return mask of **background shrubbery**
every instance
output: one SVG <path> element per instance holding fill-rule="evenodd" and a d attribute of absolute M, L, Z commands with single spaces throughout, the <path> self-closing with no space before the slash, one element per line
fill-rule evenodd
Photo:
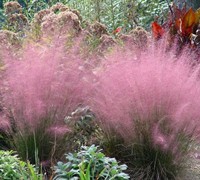
<path fill-rule="evenodd" d="M 71 8 L 79 10 L 84 20 L 83 25 L 87 26 L 87 22 L 92 23 L 96 21 L 105 24 L 110 32 L 114 31 L 118 27 L 123 27 L 123 31 L 126 32 L 137 26 L 142 26 L 148 29 L 150 28 L 150 24 L 154 19 L 156 17 L 163 17 L 159 19 L 162 21 L 165 19 L 168 12 L 168 3 L 164 0 L 153 0 L 155 1 L 147 0 L 139 0 L 135 1 L 125 0 L 104 0 L 100 1 L 96 0 L 92 0 L 62 1 L 63 0 L 57 1 L 49 1 L 45 0 L 33 1 L 29 1 L 19 0 L 18 2 L 22 5 L 23 9 L 23 13 L 28 19 L 30 22 L 33 18 L 35 13 L 39 12 L 40 10 L 48 8 L 58 2 L 63 3 Z M 11 0 L 3 0 L 4 4 Z"/>

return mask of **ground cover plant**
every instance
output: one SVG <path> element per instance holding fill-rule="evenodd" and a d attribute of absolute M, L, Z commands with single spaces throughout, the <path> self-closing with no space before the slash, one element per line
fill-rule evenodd
<path fill-rule="evenodd" d="M 67 163 L 59 162 L 57 163 L 54 180 L 65 179 L 72 179 L 91 180 L 95 179 L 110 180 L 114 179 L 123 180 L 129 179 L 129 177 L 126 173 L 122 172 L 127 169 L 127 165 L 119 165 L 115 158 L 111 158 L 107 157 L 98 149 L 95 145 L 91 145 L 90 147 L 84 146 L 82 146 L 80 151 L 76 153 L 70 153 L 66 155 Z"/>
<path fill-rule="evenodd" d="M 12 180 L 22 179 L 41 180 L 42 180 L 42 174 L 38 174 L 34 166 L 33 167 L 30 163 L 26 163 L 20 160 L 17 156 L 18 155 L 14 155 L 14 153 L 10 151 L 0 151 L 0 175 L 1 179 L 6 180 L 14 179 Z"/>

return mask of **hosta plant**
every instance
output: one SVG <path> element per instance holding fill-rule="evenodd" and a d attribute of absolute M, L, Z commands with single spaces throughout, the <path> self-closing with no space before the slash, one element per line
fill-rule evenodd
<path fill-rule="evenodd" d="M 82 146 L 80 151 L 76 153 L 70 153 L 66 155 L 66 159 L 67 161 L 66 163 L 62 162 L 58 162 L 56 167 L 55 168 L 55 174 L 54 180 L 68 179 L 79 180 L 77 179 L 84 180 L 124 180 L 129 179 L 129 175 L 123 172 L 127 169 L 127 165 L 119 165 L 115 158 L 111 158 L 107 157 L 99 150 L 97 146 L 93 145 L 89 147 L 86 146 Z"/>

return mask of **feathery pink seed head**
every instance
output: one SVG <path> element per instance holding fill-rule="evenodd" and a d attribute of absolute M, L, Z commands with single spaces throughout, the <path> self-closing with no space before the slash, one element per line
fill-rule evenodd
<path fill-rule="evenodd" d="M 5 133 L 9 133 L 10 130 L 11 132 L 11 125 L 8 119 L 2 115 L 0 117 L 0 131 Z"/>
<path fill-rule="evenodd" d="M 47 133 L 49 133 L 51 135 L 58 137 L 62 137 L 66 135 L 68 133 L 72 131 L 67 127 L 62 125 L 63 126 L 57 126 L 55 125 L 47 129 Z"/>
<path fill-rule="evenodd" d="M 200 126 L 200 82 L 198 77 L 199 67 L 191 66 L 188 60 L 189 57 L 185 54 L 179 57 L 175 57 L 171 52 L 166 53 L 161 47 L 153 47 L 153 44 L 147 51 L 138 53 L 128 51 L 128 50 L 119 51 L 107 58 L 104 65 L 104 69 L 97 74 L 98 83 L 96 83 L 96 93 L 93 98 L 92 108 L 104 127 L 116 129 L 115 130 L 119 133 L 127 140 L 131 132 L 133 136 L 137 120 L 150 125 L 149 133 L 156 134 L 155 141 L 159 141 L 159 143 L 165 144 L 169 143 L 170 136 L 167 134 L 164 136 L 153 133 L 153 124 L 159 124 L 159 120 L 165 117 L 167 117 L 166 121 L 167 127 L 171 129 L 174 134 L 181 131 L 189 135 L 195 135 Z M 139 56 L 135 56 L 135 54 L 139 54 Z"/>
<path fill-rule="evenodd" d="M 5 73 L 6 73 L 5 79 L 7 91 L 4 95 L 4 100 L 6 103 L 6 108 L 11 109 L 17 125 L 19 128 L 23 128 L 28 125 L 34 129 L 45 119 L 49 119 L 50 123 L 63 124 L 64 122 L 64 118 L 74 110 L 79 104 L 83 103 L 83 99 L 85 98 L 87 91 L 87 83 L 85 79 L 86 77 L 83 70 L 79 67 L 85 65 L 81 61 L 78 54 L 74 54 L 65 50 L 64 43 L 60 39 L 53 41 L 49 44 L 40 44 L 40 47 L 36 44 L 29 44 L 25 47 L 21 56 L 12 58 L 6 57 L 5 62 L 10 64 L 7 68 Z"/>

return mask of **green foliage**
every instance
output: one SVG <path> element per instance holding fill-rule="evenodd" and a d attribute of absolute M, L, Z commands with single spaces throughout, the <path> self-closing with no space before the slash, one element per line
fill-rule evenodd
<path fill-rule="evenodd" d="M 0 30 L 2 28 L 4 23 L 5 23 L 5 17 L 2 9 L 0 9 Z"/>
<path fill-rule="evenodd" d="M 137 15 L 138 24 L 147 29 L 151 28 L 150 27 L 151 21 L 152 23 L 155 19 L 159 21 L 159 22 L 163 22 L 165 18 L 166 19 L 169 12 L 169 7 L 166 0 L 137 0 L 135 6 L 136 4 L 136 13 L 138 16 Z M 169 2 L 172 2 L 172 0 L 169 0 Z"/>
<path fill-rule="evenodd" d="M 83 17 L 83 19 L 89 21 L 89 22 L 98 21 L 106 25 L 111 33 L 115 28 L 119 27 L 123 27 L 123 31 L 128 31 L 136 26 L 142 26 L 148 29 L 150 25 L 154 18 L 159 16 L 161 21 L 166 18 L 168 11 L 169 13 L 169 8 L 166 0 L 138 0 L 134 1 L 128 0 L 100 0 L 102 1 L 96 0 L 79 0 L 75 1 L 68 1 L 68 5 L 73 8 L 78 9 Z M 171 0 L 168 1 L 171 2 Z"/>
<path fill-rule="evenodd" d="M 77 1 L 68 1 L 67 5 L 68 5 L 73 8 L 78 9 L 83 17 L 83 19 L 89 22 L 93 22 L 97 21 L 106 25 L 107 26 L 109 31 L 111 32 L 115 29 L 120 26 L 123 27 L 125 31 L 133 27 L 134 26 L 134 22 L 133 22 L 136 15 L 135 12 L 135 8 L 134 3 L 129 0 L 123 0 L 125 1 L 119 0 L 79 0 Z"/>
<path fill-rule="evenodd" d="M 67 163 L 59 162 L 58 162 L 56 168 L 55 166 L 56 172 L 55 170 L 56 175 L 53 180 L 70 179 L 74 179 L 75 180 L 80 178 L 82 180 L 98 180 L 96 179 L 103 180 L 124 180 L 129 179 L 129 177 L 126 173 L 122 172 L 127 169 L 127 165 L 118 165 L 118 163 L 115 158 L 111 158 L 107 157 L 94 145 L 93 145 L 89 147 L 85 146 L 82 146 L 81 150 L 77 153 L 72 154 L 70 153 L 66 155 Z"/>
<path fill-rule="evenodd" d="M 22 132 L 21 131 L 16 133 L 13 138 L 14 142 L 14 146 L 13 149 L 15 149 L 18 153 L 21 158 L 26 161 L 27 160 L 28 160 L 32 163 L 36 164 L 37 167 L 39 167 L 40 161 L 44 161 L 49 160 L 50 156 L 51 158 L 51 153 L 53 146 L 53 138 L 45 132 L 45 128 L 42 126 L 40 127 L 38 127 L 35 131 L 31 132 L 27 130 L 26 130 Z"/>
<path fill-rule="evenodd" d="M 179 8 L 183 8 L 185 6 L 185 2 L 187 7 L 189 9 L 191 7 L 195 9 L 198 9 L 200 6 L 200 1 L 198 0 L 174 0 L 174 4 L 176 4 Z"/>
<path fill-rule="evenodd" d="M 87 51 L 91 52 L 94 52 L 100 44 L 101 42 L 100 38 L 96 36 L 88 36 L 86 39 L 87 45 L 88 43 L 89 50 Z"/>
<path fill-rule="evenodd" d="M 100 136 L 100 130 L 96 124 L 94 120 L 94 116 L 88 107 L 87 106 L 85 107 L 81 107 L 77 108 L 74 112 L 71 113 L 71 116 L 67 116 L 65 119 L 65 123 L 69 126 L 72 131 L 67 135 L 66 139 L 68 147 L 69 147 L 67 151 L 69 152 L 75 149 L 80 149 L 81 146 L 85 146 L 90 145 L 97 139 L 97 136 Z"/>
<path fill-rule="evenodd" d="M 18 155 L 13 155 L 13 152 L 11 151 L 0 151 L 0 175 L 1 179 L 6 180 L 17 180 L 21 179 L 26 180 L 30 179 L 31 180 L 42 180 L 42 175 L 38 174 L 35 169 L 29 162 L 27 163 L 24 162 L 20 160 L 17 156 Z"/>
<path fill-rule="evenodd" d="M 35 13 L 43 9 L 46 9 L 59 2 L 63 3 L 71 8 L 79 10 L 83 18 L 83 26 L 85 21 L 91 23 L 97 21 L 104 24 L 108 27 L 109 32 L 111 32 L 118 27 L 123 27 L 123 31 L 126 32 L 132 29 L 136 26 L 142 26 L 148 29 L 151 23 L 155 17 L 160 17 L 159 21 L 163 21 L 166 17 L 168 12 L 169 12 L 169 8 L 166 0 L 138 0 L 134 1 L 128 0 L 78 0 L 74 1 L 68 0 L 67 1 L 63 0 L 55 1 L 57 0 L 17 0 L 23 8 L 23 13 L 28 19 L 30 22 L 33 18 Z M 4 0 L 3 3 L 9 2 L 11 0 Z M 171 2 L 171 0 L 168 1 Z"/>
<path fill-rule="evenodd" d="M 59 158 L 63 156 L 67 142 L 66 139 L 66 135 L 61 136 L 57 137 L 57 135 L 52 132 L 47 132 L 48 126 L 49 128 L 49 124 L 48 120 L 41 120 L 41 122 L 35 130 L 30 130 L 30 128 L 24 129 L 23 131 L 17 130 L 17 132 L 13 134 L 13 138 L 9 139 L 9 140 L 11 144 L 13 140 L 13 145 L 11 148 L 15 150 L 23 161 L 29 161 L 33 164 L 39 169 L 42 167 L 44 172 L 48 174 L 49 176 L 49 172 L 51 175 L 51 171 L 50 167 L 54 161 L 54 160 Z"/>
<path fill-rule="evenodd" d="M 12 137 L 8 132 L 1 130 L 0 131 L 0 150 L 7 150 L 11 148 L 12 141 L 11 143 L 10 140 Z"/>
<path fill-rule="evenodd" d="M 133 138 L 130 137 L 126 142 L 120 135 L 116 135 L 116 133 L 110 134 L 105 133 L 102 141 L 103 143 L 102 145 L 105 150 L 106 154 L 110 156 L 114 156 L 122 162 L 128 164 L 128 169 L 127 171 L 133 179 L 151 180 L 158 179 L 166 179 L 175 180 L 183 171 L 185 167 L 184 165 L 188 157 L 188 153 L 191 149 L 191 147 L 194 143 L 193 139 L 188 135 L 181 129 L 176 135 L 176 137 L 170 145 L 168 149 L 164 149 L 161 145 L 156 145 L 152 137 L 150 130 L 152 126 L 147 123 L 143 123 L 138 121 L 133 131 L 135 132 L 135 137 Z M 170 134 L 171 132 L 166 125 L 162 128 Z"/>

